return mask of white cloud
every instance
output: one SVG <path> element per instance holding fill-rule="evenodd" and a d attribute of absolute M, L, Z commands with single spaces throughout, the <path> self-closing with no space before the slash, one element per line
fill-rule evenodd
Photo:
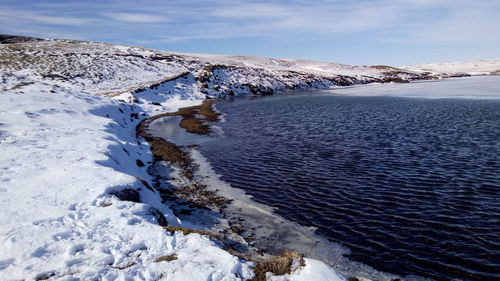
<path fill-rule="evenodd" d="M 109 14 L 104 14 L 104 15 L 113 19 L 121 22 L 134 23 L 158 23 L 168 21 L 168 18 L 165 16 L 141 13 L 107 13 Z"/>
<path fill-rule="evenodd" d="M 0 16 L 2 19 L 2 21 L 9 22 L 17 22 L 26 24 L 35 23 L 58 25 L 81 26 L 91 23 L 94 19 L 93 18 L 73 16 L 62 16 L 48 15 L 44 13 L 33 11 L 23 11 L 12 9 L 2 9 L 0 12 Z"/>
<path fill-rule="evenodd" d="M 59 25 L 85 25 L 92 21 L 92 19 L 75 17 L 60 17 L 52 16 L 34 15 L 30 15 L 29 18 L 40 23 Z"/>

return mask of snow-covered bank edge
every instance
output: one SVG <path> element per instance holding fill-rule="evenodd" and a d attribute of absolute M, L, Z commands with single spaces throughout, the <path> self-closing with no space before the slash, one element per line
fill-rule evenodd
<path fill-rule="evenodd" d="M 152 180 L 144 165 L 152 161 L 148 145 L 135 137 L 135 127 L 142 116 L 148 116 L 140 107 L 105 98 L 91 96 L 35 82 L 14 90 L 2 92 L 3 101 L 0 108 L 1 128 L 1 200 L 3 208 L 0 218 L 1 225 L 0 280 L 76 280 L 206 280 L 207 276 L 212 276 L 213 280 L 241 280 L 253 277 L 252 264 L 239 259 L 222 250 L 220 245 L 206 236 L 167 231 L 160 225 L 183 226 L 182 222 L 162 203 L 157 191 L 151 188 Z M 199 103 L 196 99 L 168 104 L 172 108 Z"/>
<path fill-rule="evenodd" d="M 136 137 L 136 127 L 142 119 L 160 112 L 174 111 L 182 107 L 200 104 L 201 99 L 194 97 L 187 99 L 177 95 L 166 95 L 167 102 L 155 104 L 148 102 L 129 104 L 120 100 L 123 96 L 114 99 L 88 95 L 60 86 L 38 81 L 28 76 L 20 77 L 1 75 L 6 89 L 1 93 L 3 100 L 0 110 L 1 177 L 0 198 L 4 207 L 0 220 L 3 227 L 0 231 L 0 280 L 71 280 L 78 279 L 93 280 L 205 280 L 209 276 L 214 280 L 245 280 L 253 277 L 252 264 L 225 251 L 221 243 L 207 236 L 195 233 L 187 234 L 165 230 L 165 225 L 177 227 L 193 227 L 193 223 L 181 221 L 163 202 L 147 169 L 153 159 L 146 141 Z M 305 272 L 322 275 L 325 280 L 340 280 L 333 275 L 324 274 L 325 266 L 312 261 L 289 278 L 295 280 Z"/>

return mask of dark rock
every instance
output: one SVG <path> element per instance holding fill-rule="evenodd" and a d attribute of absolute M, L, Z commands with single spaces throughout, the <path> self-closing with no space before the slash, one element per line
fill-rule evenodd
<path fill-rule="evenodd" d="M 134 189 L 127 188 L 119 191 L 113 191 L 109 193 L 114 196 L 123 201 L 129 201 L 133 202 L 140 203 L 140 195 L 138 191 Z"/>
<path fill-rule="evenodd" d="M 151 215 L 155 217 L 157 221 L 160 226 L 168 226 L 168 222 L 166 218 L 159 210 L 155 208 L 151 208 L 149 211 Z"/>
<path fill-rule="evenodd" d="M 142 167 L 146 165 L 139 159 L 136 160 L 136 164 L 138 167 Z"/>
<path fill-rule="evenodd" d="M 0 44 L 5 44 L 22 43 L 29 42 L 44 41 L 44 39 L 31 37 L 23 36 L 10 35 L 4 34 L 0 34 Z"/>

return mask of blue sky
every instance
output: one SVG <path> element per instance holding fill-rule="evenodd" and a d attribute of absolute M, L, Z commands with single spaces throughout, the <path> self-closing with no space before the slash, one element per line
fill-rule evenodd
<path fill-rule="evenodd" d="M 500 58 L 500 0 L 490 0 L 318 0 L 314 1 L 296 0 L 281 1 L 205 0 L 164 1 L 156 0 L 145 1 L 135 0 L 107 1 L 37 0 L 0 0 L 0 33 L 25 35 L 48 38 L 65 38 L 144 46 L 151 48 L 184 52 L 251 55 L 279 58 L 308 59 L 354 64 L 378 64 L 401 65 L 417 63 Z"/>

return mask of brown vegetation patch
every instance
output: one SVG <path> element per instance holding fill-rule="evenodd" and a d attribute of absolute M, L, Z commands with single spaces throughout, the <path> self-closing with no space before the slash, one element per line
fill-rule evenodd
<path fill-rule="evenodd" d="M 193 183 L 188 185 L 184 185 L 179 187 L 173 191 L 173 194 L 181 198 L 189 201 L 199 206 L 216 208 L 220 213 L 231 201 L 231 200 L 217 195 L 214 191 L 207 190 L 206 185 L 201 184 L 197 183 Z"/>
<path fill-rule="evenodd" d="M 257 261 L 254 271 L 255 275 L 252 281 L 266 281 L 266 273 L 270 272 L 274 275 L 281 275 L 290 274 L 292 271 L 292 265 L 294 260 L 298 261 L 300 266 L 305 266 L 305 262 L 302 255 L 292 251 L 284 251 L 281 255 L 268 258 L 263 260 Z"/>
<path fill-rule="evenodd" d="M 135 263 L 137 262 L 132 262 L 124 266 L 109 266 L 114 269 L 123 270 L 131 267 L 137 264 Z"/>
<path fill-rule="evenodd" d="M 172 115 L 161 114 L 144 120 L 139 123 L 136 129 L 137 135 L 144 138 L 149 144 L 153 157 L 155 161 L 165 161 L 171 165 L 177 167 L 181 169 L 181 173 L 189 179 L 192 179 L 192 161 L 188 155 L 181 147 L 177 145 L 167 141 L 162 138 L 153 136 L 149 133 L 148 128 L 149 124 L 153 121 L 161 117 L 168 116 Z"/>
<path fill-rule="evenodd" d="M 156 259 L 155 262 L 168 262 L 173 261 L 178 259 L 176 255 L 164 255 L 166 256 L 162 256 Z"/>
<path fill-rule="evenodd" d="M 9 90 L 15 90 L 28 85 L 34 84 L 34 82 L 24 82 L 20 83 L 10 88 Z"/>
<path fill-rule="evenodd" d="M 195 233 L 205 236 L 207 236 L 216 240 L 222 241 L 223 239 L 222 237 L 214 233 L 208 231 L 192 229 L 184 227 L 176 226 L 164 226 L 163 228 L 168 231 L 173 233 L 179 231 L 186 235 L 190 234 Z"/>
<path fill-rule="evenodd" d="M 210 134 L 210 128 L 204 121 L 214 122 L 217 121 L 220 114 L 213 110 L 213 103 L 217 100 L 211 99 L 209 100 L 205 100 L 201 105 L 183 108 L 179 109 L 177 112 L 161 114 L 146 119 L 140 122 L 136 129 L 137 135 L 143 137 L 150 144 L 152 153 L 155 161 L 165 161 L 172 165 L 181 169 L 181 174 L 188 179 L 192 179 L 194 170 L 196 168 L 188 154 L 188 153 L 183 150 L 182 147 L 167 141 L 162 138 L 152 136 L 148 131 L 148 127 L 151 122 L 157 119 L 170 116 L 181 116 L 182 118 L 180 126 L 189 132 L 204 135 Z"/>

